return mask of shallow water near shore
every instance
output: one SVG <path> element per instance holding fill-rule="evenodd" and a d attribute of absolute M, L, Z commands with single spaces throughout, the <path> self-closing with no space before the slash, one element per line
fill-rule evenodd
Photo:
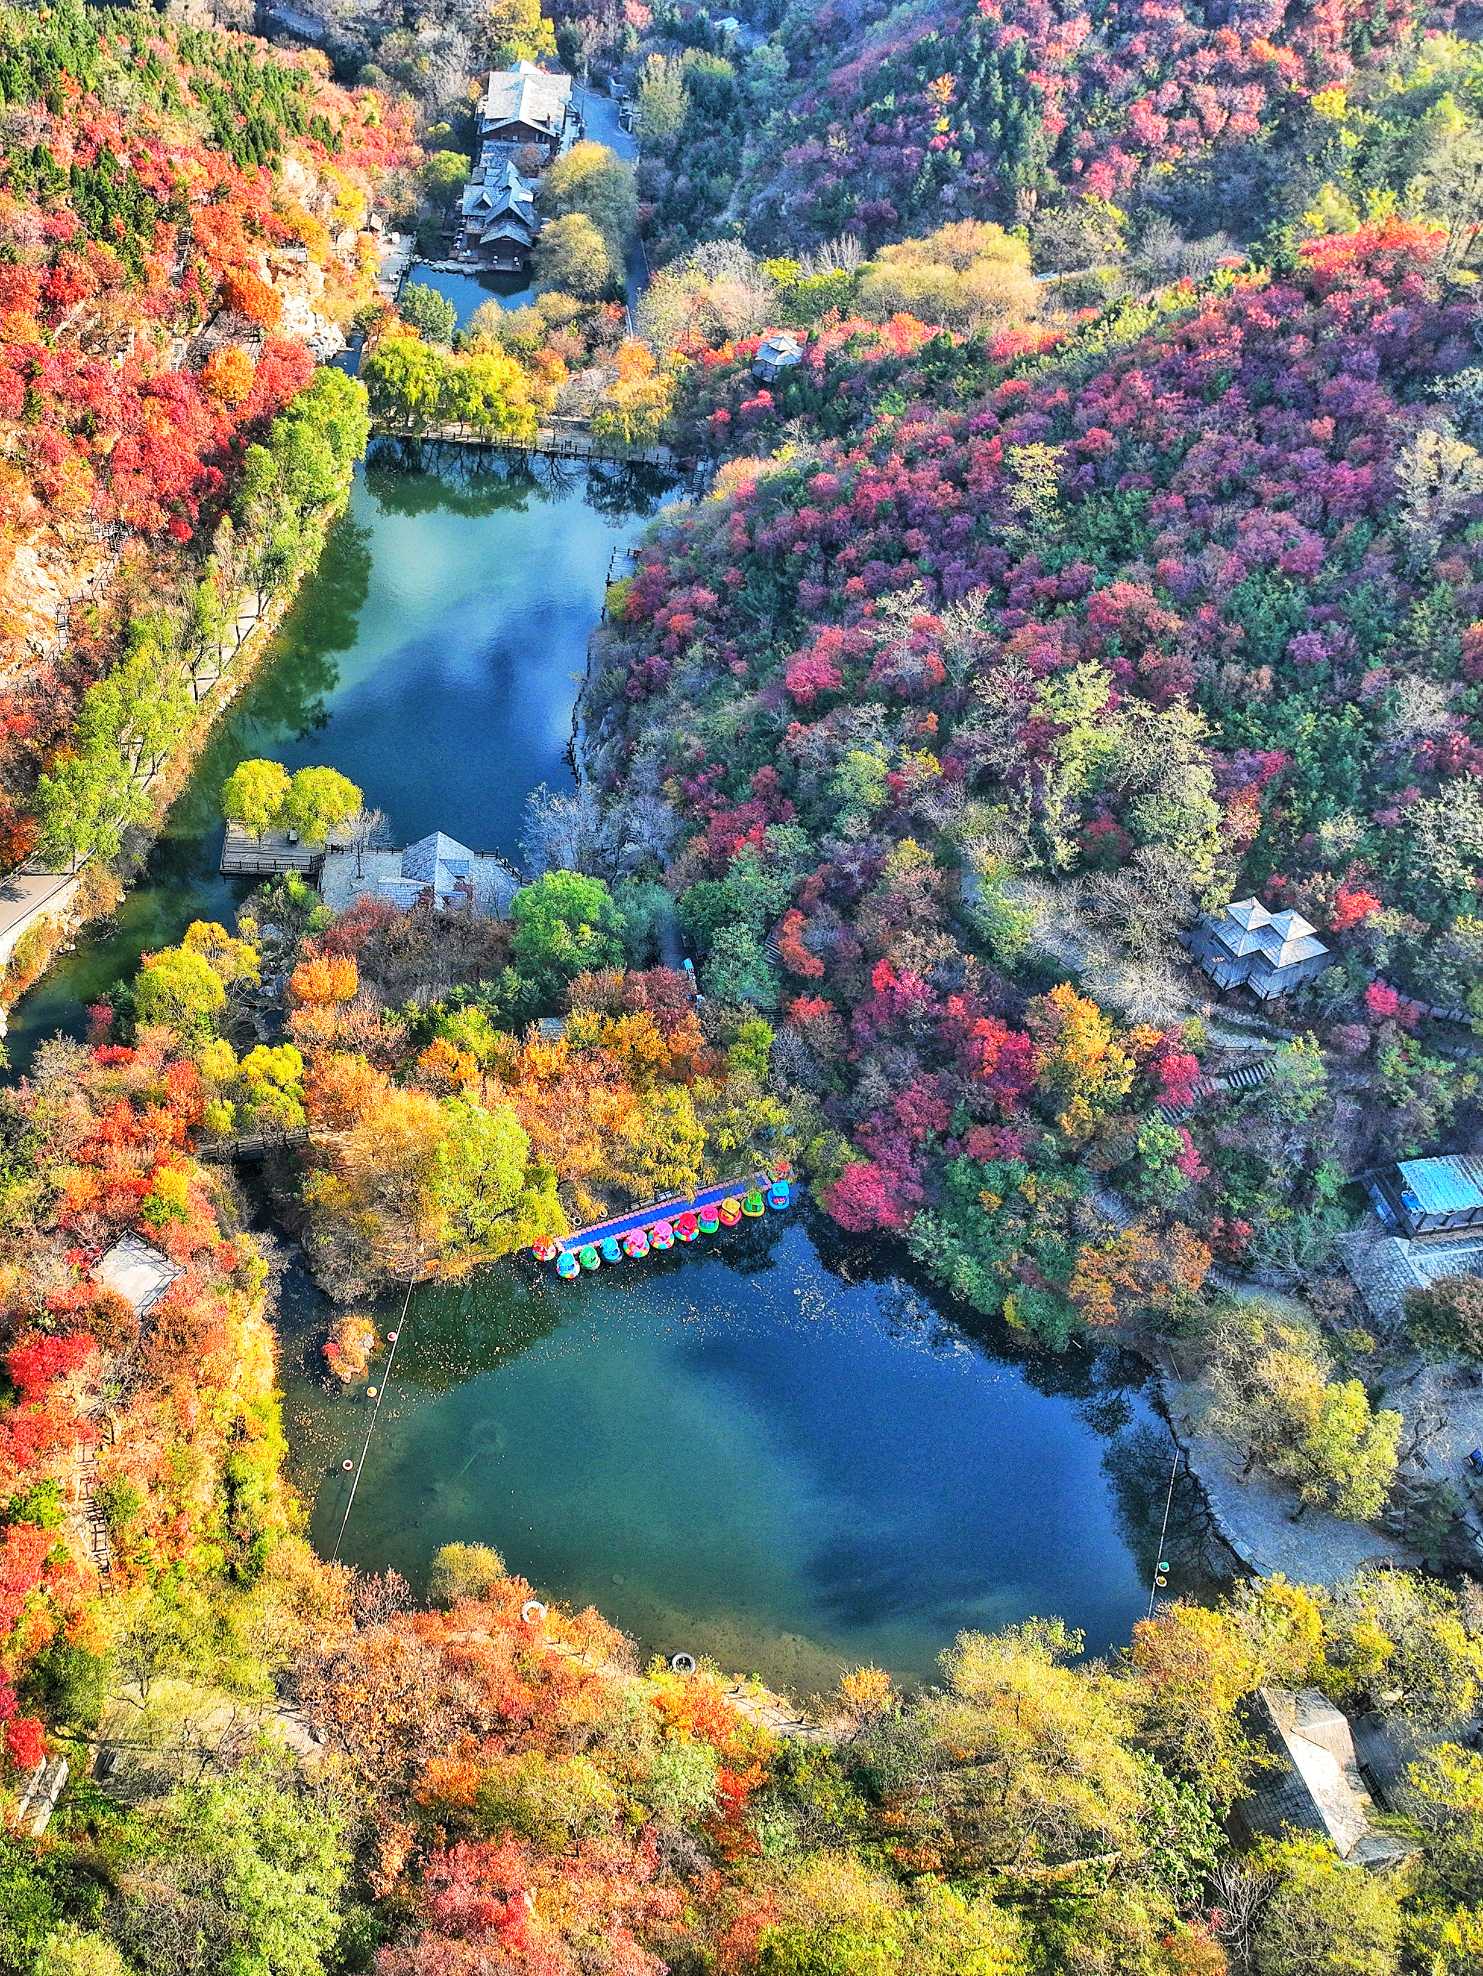
<path fill-rule="evenodd" d="M 250 886 L 220 876 L 220 785 L 242 759 L 265 755 L 293 767 L 330 762 L 360 784 L 400 845 L 438 828 L 476 848 L 516 856 L 525 795 L 541 782 L 568 787 L 573 707 L 612 559 L 635 539 L 669 490 L 669 481 L 643 469 L 565 461 L 525 461 L 455 449 L 427 451 L 380 442 L 356 474 L 347 513 L 333 526 L 319 566 L 307 577 L 255 675 L 217 723 L 136 884 L 112 921 L 83 933 L 76 946 L 12 1012 L 7 1047 L 18 1070 L 47 1035 L 84 1033 L 87 1005 L 134 971 L 141 953 L 178 940 L 194 917 L 230 918 Z"/>

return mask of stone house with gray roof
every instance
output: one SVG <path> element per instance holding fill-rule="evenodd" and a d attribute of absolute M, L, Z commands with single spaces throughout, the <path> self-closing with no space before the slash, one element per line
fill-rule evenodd
<path fill-rule="evenodd" d="M 338 913 L 360 898 L 380 898 L 407 911 L 427 901 L 438 912 L 467 912 L 477 917 L 506 918 L 519 881 L 507 863 L 496 854 L 476 852 L 437 830 L 401 850 L 333 851 L 325 858 L 319 881 L 324 902 Z"/>
<path fill-rule="evenodd" d="M 1279 1838 L 1291 1833 L 1308 1833 L 1327 1839 L 1346 1863 L 1374 1868 L 1394 1865 L 1415 1848 L 1407 1839 L 1375 1826 L 1379 1810 L 1365 1782 L 1349 1717 L 1315 1689 L 1290 1690 L 1269 1685 L 1256 1692 L 1249 1709 L 1249 1725 L 1254 1741 L 1265 1748 L 1269 1762 L 1255 1773 L 1248 1791 L 1233 1808 L 1232 1822 L 1242 1839 Z"/>

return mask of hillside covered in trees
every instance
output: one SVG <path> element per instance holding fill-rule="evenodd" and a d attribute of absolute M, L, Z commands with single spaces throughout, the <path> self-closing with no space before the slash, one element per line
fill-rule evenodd
<path fill-rule="evenodd" d="M 131 616 L 189 593 L 242 476 L 246 450 L 311 379 L 314 349 L 331 349 L 368 290 L 375 259 L 367 203 L 413 156 L 406 109 L 334 86 L 321 57 L 282 56 L 249 39 L 177 26 L 154 11 L 90 7 L 66 0 L 54 9 L 6 9 L 0 17 L 0 671 L 4 737 L 0 752 L 0 852 L 10 864 L 34 842 L 30 800 L 38 768 L 75 725 L 80 694 L 118 659 Z M 216 599 L 219 613 L 236 606 L 236 592 Z"/>
<path fill-rule="evenodd" d="M 1026 226 L 1045 269 L 1084 269 L 1151 225 L 1192 240 L 1217 236 L 1241 242 L 1300 223 L 1325 186 L 1379 183 L 1396 196 L 1420 176 L 1460 212 L 1473 203 L 1474 147 L 1457 139 L 1476 114 L 1479 67 L 1471 45 L 1441 36 L 1452 12 L 1395 5 L 1163 5 L 1081 4 L 1081 0 L 920 0 L 908 6 L 846 4 L 783 9 L 766 41 L 741 47 L 699 9 L 658 7 L 643 45 L 651 49 L 638 111 L 651 135 L 640 183 L 667 251 L 723 230 L 771 253 L 817 248 L 846 233 L 873 248 L 964 216 Z"/>
<path fill-rule="evenodd" d="M 829 337 L 772 391 L 713 363 L 711 428 L 731 447 L 854 416 L 853 430 L 729 465 L 720 491 L 657 534 L 616 597 L 591 701 L 592 764 L 613 786 L 670 791 L 689 826 L 668 871 L 709 992 L 780 1014 L 788 1072 L 820 1098 L 825 1201 L 848 1228 L 897 1230 L 972 1299 L 1056 1340 L 1103 1310 L 1108 1252 L 1076 1231 L 1099 1173 L 1229 1255 L 1322 1207 L 1323 1162 L 1267 1180 L 1155 1113 L 1184 1101 L 1198 1066 L 1166 960 L 1198 897 L 1259 885 L 1342 937 L 1349 965 L 1324 977 L 1325 1006 L 1353 1057 L 1373 1060 L 1389 1103 L 1370 1117 L 1371 1150 L 1434 1130 L 1472 1091 L 1467 1073 L 1430 1060 L 1395 1023 L 1401 992 L 1460 1000 L 1477 990 L 1478 741 L 1472 643 L 1479 601 L 1475 514 L 1483 483 L 1467 417 L 1474 302 L 1448 282 L 1439 235 L 1391 224 L 1314 243 L 1286 269 L 1236 274 L 1101 318 L 1020 356 L 931 343 L 904 352 L 861 335 L 852 392 L 850 344 L 831 360 Z M 970 406 L 944 412 L 956 367 L 976 386 Z M 1094 1000 L 1064 982 L 1068 951 Z"/>
<path fill-rule="evenodd" d="M 31 1078 L 2 1097 L 6 1405 L 0 1420 L 7 1521 L 0 1545 L 0 1713 L 9 1775 L 99 1737 L 111 1751 L 107 1773 L 70 1789 L 42 1841 L 0 1833 L 0 1968 L 9 1976 L 374 1972 L 379 1976 L 656 1976 L 690 1970 L 738 1976 L 1036 1976 L 1042 1971 L 1278 1976 L 1405 1969 L 1464 1976 L 1478 1955 L 1478 1753 L 1463 1740 L 1483 1690 L 1483 1636 L 1475 1596 L 1389 1570 L 1309 1591 L 1278 1578 L 1243 1587 L 1219 1607 L 1164 1604 L 1113 1664 L 1083 1660 L 1078 1635 L 1051 1619 L 958 1638 L 936 1687 L 903 1696 L 877 1668 L 847 1672 L 805 1735 L 752 1684 L 639 1664 L 599 1614 L 551 1605 L 484 1547 L 455 1544 L 434 1559 L 429 1609 L 414 1609 L 402 1580 L 360 1576 L 309 1551 L 284 1481 L 268 1266 L 224 1170 L 194 1156 L 231 1104 L 263 1114 L 302 1104 L 322 1130 L 358 1089 L 367 1144 L 335 1176 L 367 1188 L 353 1215 L 423 1185 L 429 1235 L 440 1213 L 469 1229 L 510 1146 L 470 1124 L 481 1108 L 513 1103 L 537 1140 L 542 1066 L 495 1051 L 490 1085 L 477 1083 L 473 1011 L 443 1010 L 407 1087 L 391 1091 L 348 1045 L 377 1048 L 388 1018 L 346 996 L 347 939 L 322 926 L 296 967 L 297 1043 L 237 1055 L 221 1032 L 264 954 L 252 914 L 233 933 L 203 923 L 138 976 L 129 1019 L 105 1041 L 48 1044 Z M 1421 1849 L 1403 1873 L 1370 1876 L 1309 1835 L 1233 1852 L 1220 1821 L 1266 1760 L 1242 1710 L 1271 1681 L 1315 1685 L 1414 1741 L 1405 1803 Z M 574 995 L 590 1020 L 568 1043 L 614 1091 L 654 1049 L 681 984 L 630 975 L 629 1013 L 615 1014 L 613 978 L 586 976 Z M 81 1260 L 142 1229 L 177 1272 L 142 1326 L 125 1299 L 92 1283 Z M 96 1446 L 95 1494 L 113 1555 L 106 1595 L 77 1556 L 64 1477 L 76 1444 Z M 364 923 L 353 931 L 362 964 L 390 985 L 408 942 Z M 441 1166 L 413 1154 L 440 1107 L 454 1158 Z M 537 993 L 542 948 L 529 940 L 515 961 Z M 296 908 L 281 892 L 261 902 L 286 921 Z"/>
<path fill-rule="evenodd" d="M 848 1669 L 806 1717 L 723 1670 L 650 1664 L 594 1610 L 569 1611 L 479 1543 L 439 1550 L 426 1593 L 316 1556 L 287 1477 L 275 1296 L 288 1242 L 341 1307 L 315 1357 L 371 1404 L 376 1321 L 347 1306 L 418 1279 L 459 1279 L 582 1222 L 786 1156 L 846 1237 L 904 1250 L 1026 1355 L 1125 1345 L 1204 1387 L 1206 1433 L 1289 1514 L 1377 1522 L 1423 1432 L 1410 1388 L 1436 1359 L 1465 1399 L 1483 1356 L 1477 1276 L 1433 1286 L 1382 1332 L 1335 1262 L 1365 1167 L 1482 1139 L 1475 1040 L 1483 1025 L 1483 317 L 1479 304 L 1483 75 L 1466 13 L 1378 4 L 834 0 L 722 21 L 689 4 L 329 5 L 337 61 L 201 26 L 199 8 L 62 5 L 0 10 L 0 853 L 107 862 L 206 725 L 227 631 L 278 602 L 317 558 L 376 418 L 520 439 L 573 408 L 616 446 L 665 438 L 702 472 L 611 581 L 579 712 L 580 790 L 536 795 L 506 917 L 365 897 L 334 913 L 294 874 L 156 949 L 0 1092 L 0 1796 L 26 1816 L 0 1830 L 0 1976 L 1469 1976 L 1483 1964 L 1483 1605 L 1475 1578 L 1377 1566 L 1244 1578 L 1207 1604 L 1164 1595 L 1106 1659 L 1051 1613 L 944 1642 L 940 1680 L 906 1694 L 878 1667 Z M 372 303 L 379 220 L 460 183 L 477 67 L 560 51 L 571 69 L 622 74 L 643 148 L 637 171 L 584 143 L 547 175 L 543 209 L 595 236 L 602 264 L 467 324 L 426 287 Z M 1338 1702 L 1393 1754 L 1381 1871 L 1350 1863 L 1313 1831 L 1251 1837 L 1237 1809 L 1273 1772 L 1258 1692 L 1276 1685 Z M 1248 893 L 1311 919 L 1334 961 L 1289 1008 L 1215 1007 L 1178 946 L 1199 910 Z M 240 829 L 375 837 L 371 798 L 329 767 L 243 761 L 222 794 Z M 1447 1565 L 1459 1504 L 1435 1475 L 1406 1541 Z M 1205 1098 L 1273 1013 L 1261 1075 Z M 28 1794 L 58 1754 L 72 1775 L 43 1833 Z M 360 314 L 366 383 L 321 362 Z M 654 270 L 642 296 L 618 299 L 635 224 Z M 143 1246 L 154 1292 L 134 1301 L 106 1277 Z M 249 1189 L 226 1156 L 278 1141 Z"/>

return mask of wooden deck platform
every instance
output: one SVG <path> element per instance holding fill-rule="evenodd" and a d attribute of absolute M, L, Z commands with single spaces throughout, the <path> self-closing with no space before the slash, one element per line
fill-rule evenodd
<path fill-rule="evenodd" d="M 220 861 L 220 870 L 225 875 L 263 877 L 297 872 L 306 875 L 316 874 L 323 861 L 328 847 L 325 843 L 309 844 L 283 831 L 268 830 L 259 838 L 239 825 L 227 824 Z"/>

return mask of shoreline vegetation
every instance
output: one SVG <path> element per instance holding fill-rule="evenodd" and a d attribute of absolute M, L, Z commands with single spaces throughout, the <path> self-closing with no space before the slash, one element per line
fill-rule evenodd
<path fill-rule="evenodd" d="M 214 662 L 218 667 L 192 705 L 189 726 L 139 784 L 137 793 L 148 801 L 148 815 L 118 819 L 118 847 L 104 856 L 97 846 L 84 852 L 67 875 L 79 880 L 78 890 L 62 917 L 44 916 L 22 934 L 0 974 L 0 1010 L 8 1011 L 43 980 L 52 962 L 69 949 L 84 929 L 108 919 L 147 864 L 151 849 L 221 716 L 255 676 L 282 621 L 317 562 L 317 553 L 282 576 L 266 599 L 242 595 L 231 625 L 232 649 L 218 645 Z M 344 512 L 349 490 L 348 470 L 343 491 L 328 498 L 314 519 L 322 536 Z"/>
<path fill-rule="evenodd" d="M 536 793 L 509 918 L 363 899 L 336 916 L 293 874 L 157 952 L 0 1096 L 0 1786 L 23 1812 L 0 1835 L 0 1976 L 1469 1976 L 1483 1961 L 1483 1552 L 1463 1451 L 1482 1434 L 1483 1274 L 1467 1247 L 1377 1261 L 1363 1177 L 1483 1144 L 1483 266 L 1483 54 L 1450 13 L 1358 4 L 1214 17 L 1183 1 L 1083 15 L 1035 0 L 776 7 L 720 22 L 682 0 L 594 13 L 575 0 L 308 21 L 333 62 L 144 9 L 0 9 L 1 850 L 103 867 L 123 855 L 196 749 L 230 598 L 280 610 L 340 507 L 372 417 L 528 437 L 547 414 L 715 464 L 709 494 L 665 513 L 607 596 L 580 705 L 577 791 Z M 1051 1615 L 946 1642 L 940 1684 L 902 1695 L 878 1668 L 848 1669 L 812 1724 L 706 1664 L 647 1667 L 595 1611 L 564 1611 L 478 1544 L 440 1551 L 429 1597 L 314 1555 L 285 1475 L 272 1261 L 221 1146 L 277 1134 L 272 1203 L 342 1310 L 325 1376 L 375 1377 L 378 1346 L 351 1306 L 428 1272 L 455 1278 L 592 1216 L 785 1152 L 841 1230 L 906 1252 L 1029 1351 L 1127 1344 L 1159 1367 L 1241 1497 L 1255 1576 L 1208 1605 L 1164 1595 L 1106 1660 Z M 581 143 L 546 162 L 532 309 L 483 309 L 460 337 L 436 294 L 372 304 L 372 205 L 435 235 L 478 147 L 473 74 L 558 58 L 626 85 L 639 165 Z M 1200 932 L 1251 904 L 1303 977 L 1258 1016 L 1214 997 L 1187 957 Z M 1427 1570 L 1342 1554 L 1333 1532 L 1385 1523 Z M 283 772 L 240 777 L 233 809 L 310 799 Z M 367 384 L 311 364 L 357 318 Z M 616 297 L 636 237 L 658 266 L 629 319 Z M 1312 1585 L 1279 1568 L 1293 1554 L 1330 1565 Z"/>
<path fill-rule="evenodd" d="M 535 1200 L 512 1162 L 523 1124 L 491 1129 L 492 1075 L 526 1124 L 575 1144 L 572 1057 L 585 1053 L 594 1120 L 617 1090 L 603 1055 L 652 1077 L 660 1036 L 675 1067 L 700 1046 L 687 996 L 675 976 L 580 973 L 573 924 L 618 942 L 619 923 L 557 871 L 515 920 L 515 965 L 496 975 L 495 998 L 571 998 L 564 1038 L 511 1055 L 477 997 L 426 1006 L 412 1085 L 378 1084 L 369 1066 L 398 1033 L 372 989 L 429 974 L 394 915 L 354 908 L 335 923 L 294 878 L 250 902 L 235 933 L 204 925 L 143 967 L 125 1009 L 98 1012 L 94 1041 L 44 1045 L 32 1080 L 0 1099 L 6 1133 L 23 1126 L 27 1162 L 6 1180 L 6 1222 L 65 1329 L 37 1329 L 9 1350 L 30 1459 L 45 1473 L 47 1448 L 100 1436 L 96 1484 L 113 1552 L 108 1590 L 92 1600 L 45 1534 L 67 1505 L 36 1494 L 32 1637 L 6 1728 L 13 1760 L 41 1750 L 38 1700 L 62 1752 L 91 1736 L 114 1753 L 107 1786 L 131 1808 L 119 1831 L 95 1786 L 65 1799 L 37 1865 L 5 1841 L 11 1953 L 100 1933 L 149 1961 L 184 1904 L 208 1958 L 271 1913 L 304 1966 L 332 1966 L 354 1938 L 419 1971 L 434 1941 L 469 1939 L 439 1890 L 471 1875 L 482 1915 L 511 1912 L 532 1946 L 631 1926 L 635 1870 L 649 1927 L 733 1939 L 739 1901 L 768 1967 L 789 1941 L 911 1944 L 911 1967 L 958 1971 L 964 1947 L 1023 1972 L 1045 1930 L 1077 1952 L 1108 1927 L 1109 1899 L 1131 1943 L 1223 1947 L 1192 1893 L 1222 1852 L 1217 1819 L 1263 1772 L 1241 1707 L 1259 1685 L 1314 1687 L 1415 1740 L 1407 1829 L 1463 1818 L 1474 1754 L 1457 1741 L 1483 1691 L 1483 1640 L 1472 1607 L 1431 1580 L 1383 1570 L 1306 1591 L 1279 1575 L 1243 1584 L 1216 1609 L 1171 1602 L 1138 1626 L 1126 1661 L 1080 1662 L 1078 1636 L 1049 1620 L 959 1639 L 938 1689 L 901 1695 L 877 1669 L 848 1673 L 815 1721 L 711 1670 L 639 1669 L 595 1613 L 568 1614 L 478 1546 L 452 1546 L 435 1560 L 432 1610 L 412 1612 L 404 1588 L 320 1562 L 296 1535 L 300 1513 L 284 1483 L 269 1278 L 228 1173 L 194 1156 L 216 1133 L 308 1115 L 330 1158 L 308 1163 L 328 1257 L 361 1278 L 375 1257 L 396 1271 L 408 1237 L 479 1257 L 490 1237 L 482 1215 Z M 1331 1887 L 1333 1938 L 1383 1949 L 1408 1931 L 1465 1924 L 1429 1875 L 1351 1881 Z M 1305 1955 L 1326 1841 L 1278 1841 L 1218 1869 L 1274 1930 L 1292 1899 Z M 69 1282 L 65 1250 L 98 1247 L 119 1225 L 143 1227 L 178 1274 L 141 1321 L 115 1293 Z M 240 1053 L 226 1038 L 263 962 L 289 964 L 290 1040 Z M 455 972 L 468 929 L 426 918 L 419 936 Z M 96 1900 L 64 1868 L 77 1844 L 110 1862 Z M 219 1858 L 218 1822 L 246 1819 L 253 1848 Z M 413 1936 L 386 1891 L 416 1871 Z M 755 1025 L 732 1044 L 733 1074 L 763 1043 Z M 208 1898 L 195 1880 L 204 1856 L 228 1876 Z M 253 946 L 270 913 L 289 949 Z M 169 1457 L 182 1430 L 194 1456 L 187 1475 Z M 676 1766 L 689 1781 L 677 1797 L 659 1788 Z M 604 1141 L 591 1179 L 605 1185 L 611 1154 Z"/>

